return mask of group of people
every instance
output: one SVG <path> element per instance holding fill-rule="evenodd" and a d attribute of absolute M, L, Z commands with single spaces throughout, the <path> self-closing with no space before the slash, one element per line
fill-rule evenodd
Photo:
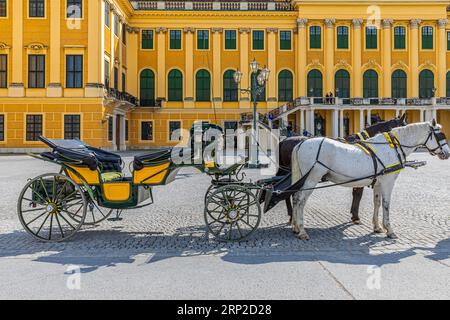
<path fill-rule="evenodd" d="M 330 92 L 326 94 L 324 103 L 327 104 L 334 104 L 335 102 L 334 96 L 332 92 Z"/>

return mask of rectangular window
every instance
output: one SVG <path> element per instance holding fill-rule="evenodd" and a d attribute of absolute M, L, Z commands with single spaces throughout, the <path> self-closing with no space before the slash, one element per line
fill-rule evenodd
<path fill-rule="evenodd" d="M 310 29 L 310 49 L 321 49 L 321 27 L 319 26 L 311 26 Z"/>
<path fill-rule="evenodd" d="M 126 74 L 124 73 L 122 73 L 122 92 L 126 92 Z"/>
<path fill-rule="evenodd" d="M 82 10 L 83 0 L 67 0 L 67 8 L 66 10 L 67 18 L 82 18 Z"/>
<path fill-rule="evenodd" d="M 228 50 L 235 50 L 237 47 L 237 35 L 236 30 L 225 30 L 225 49 Z"/>
<path fill-rule="evenodd" d="M 153 122 L 149 121 L 145 121 L 141 122 L 141 140 L 144 141 L 149 141 L 153 140 Z"/>
<path fill-rule="evenodd" d="M 109 61 L 105 60 L 105 66 L 104 83 L 106 88 L 109 88 L 110 78 L 110 66 Z"/>
<path fill-rule="evenodd" d="M 450 52 L 450 32 L 447 32 L 447 50 L 449 50 Z"/>
<path fill-rule="evenodd" d="M 125 46 L 126 45 L 127 35 L 127 31 L 126 31 L 127 29 L 126 24 L 122 24 L 122 42 Z"/>
<path fill-rule="evenodd" d="M 43 0 L 29 0 L 29 17 L 44 17 L 45 15 L 45 1 Z"/>
<path fill-rule="evenodd" d="M 7 15 L 7 0 L 0 0 L 0 17 L 6 17 Z"/>
<path fill-rule="evenodd" d="M 394 49 L 406 49 L 406 29 L 407 28 L 398 26 L 394 28 Z"/>
<path fill-rule="evenodd" d="M 154 48 L 153 43 L 154 35 L 153 30 L 143 30 L 142 33 L 142 37 L 141 42 L 142 40 L 142 46 L 141 44 L 142 49 L 152 49 Z"/>
<path fill-rule="evenodd" d="M 0 115 L 0 141 L 4 141 L 5 139 L 5 134 L 4 136 L 5 130 L 5 119 L 4 115 Z"/>
<path fill-rule="evenodd" d="M 200 50 L 208 50 L 209 48 L 209 30 L 197 30 L 197 49 Z"/>
<path fill-rule="evenodd" d="M 429 26 L 426 26 L 422 28 L 422 49 L 433 49 L 433 27 Z"/>
<path fill-rule="evenodd" d="M 119 84 L 119 71 L 117 67 L 114 67 L 114 89 L 117 90 L 118 90 Z"/>
<path fill-rule="evenodd" d="M 43 134 L 43 116 L 41 115 L 27 115 L 26 118 L 26 140 L 29 141 L 38 141 L 39 136 Z"/>
<path fill-rule="evenodd" d="M 376 27 L 370 26 L 372 27 L 366 27 L 366 49 L 377 49 L 378 45 L 378 31 Z"/>
<path fill-rule="evenodd" d="M 114 14 L 114 32 L 115 36 L 119 37 L 119 19 L 118 15 Z"/>
<path fill-rule="evenodd" d="M 28 88 L 45 88 L 45 55 L 29 55 L 28 60 Z"/>
<path fill-rule="evenodd" d="M 109 1 L 105 1 L 105 13 L 104 11 L 105 17 L 105 25 L 108 27 L 110 27 L 110 5 Z"/>
<path fill-rule="evenodd" d="M 66 88 L 83 88 L 83 55 L 66 55 Z"/>
<path fill-rule="evenodd" d="M 113 123 L 114 119 L 111 115 L 109 118 L 108 116 L 108 141 L 112 141 L 113 139 Z"/>
<path fill-rule="evenodd" d="M 8 66 L 8 62 L 7 60 L 8 56 L 3 54 L 4 55 L 0 55 L 0 88 L 7 88 L 8 79 L 7 74 Z"/>
<path fill-rule="evenodd" d="M 169 121 L 169 141 L 179 141 L 181 138 L 181 121 Z"/>
<path fill-rule="evenodd" d="M 64 115 L 64 139 L 81 139 L 81 133 L 80 135 L 81 130 L 80 123 L 81 125 L 80 116 L 81 115 Z"/>
<path fill-rule="evenodd" d="M 253 31 L 252 34 L 252 49 L 255 50 L 264 50 L 264 31 Z"/>
<path fill-rule="evenodd" d="M 170 35 L 169 33 L 170 40 L 170 44 L 169 48 L 178 50 L 181 49 L 181 30 L 170 30 Z"/>
<path fill-rule="evenodd" d="M 291 45 L 291 31 L 280 31 L 280 50 L 291 50 L 292 46 Z"/>
<path fill-rule="evenodd" d="M 340 49 L 348 49 L 349 47 L 349 28 L 345 26 L 339 26 L 337 29 L 337 48 Z"/>
<path fill-rule="evenodd" d="M 125 121 L 125 141 L 129 141 L 129 121 L 127 118 Z"/>

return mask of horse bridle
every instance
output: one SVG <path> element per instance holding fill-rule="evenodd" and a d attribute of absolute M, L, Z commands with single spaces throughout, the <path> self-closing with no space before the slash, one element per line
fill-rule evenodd
<path fill-rule="evenodd" d="M 447 140 L 445 134 L 438 129 L 434 128 L 435 127 L 430 126 L 430 132 L 426 140 L 425 141 L 422 146 L 426 148 L 430 154 L 434 156 L 437 155 L 436 151 L 440 149 L 440 153 L 444 153 L 443 147 L 447 144 Z M 438 145 L 436 148 L 430 149 L 427 145 L 428 141 L 432 140 L 434 136 L 435 140 L 436 139 Z"/>

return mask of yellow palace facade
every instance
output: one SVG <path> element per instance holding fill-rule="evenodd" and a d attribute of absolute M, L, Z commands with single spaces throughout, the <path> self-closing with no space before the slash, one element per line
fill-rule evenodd
<path fill-rule="evenodd" d="M 207 121 L 228 128 L 236 128 L 246 121 L 243 114 L 251 112 L 252 104 L 249 96 L 239 91 L 232 77 L 236 69 L 242 72 L 241 89 L 251 86 L 250 64 L 254 59 L 271 71 L 265 90 L 258 100 L 258 112 L 274 123 L 289 124 L 298 131 L 306 130 L 316 135 L 341 136 L 360 130 L 370 123 L 406 112 L 410 122 L 436 118 L 450 134 L 450 29 L 447 18 L 450 1 L 432 0 L 394 0 L 368 1 L 364 0 L 220 1 L 196 0 L 190 1 L 70 0 L 0 0 L 0 153 L 38 149 L 44 146 L 36 139 L 40 134 L 52 138 L 79 138 L 94 146 L 111 149 L 152 148 L 177 144 L 169 135 L 178 128 L 189 129 L 194 121 Z"/>

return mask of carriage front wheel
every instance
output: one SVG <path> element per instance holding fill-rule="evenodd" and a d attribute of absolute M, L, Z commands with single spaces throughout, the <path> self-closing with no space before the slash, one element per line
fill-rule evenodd
<path fill-rule="evenodd" d="M 257 199 L 253 192 L 248 188 L 238 185 L 227 185 L 215 189 L 208 197 L 205 204 L 204 216 L 208 230 L 214 237 L 220 241 L 239 241 L 244 239 L 251 235 L 258 227 L 261 219 L 261 208 Z"/>
<path fill-rule="evenodd" d="M 61 174 L 52 173 L 42 175 L 30 180 L 23 189 L 18 200 L 18 213 L 20 221 L 26 231 L 34 237 L 42 241 L 55 242 L 66 240 L 74 235 L 82 226 L 86 218 L 87 206 L 86 198 L 82 189 L 73 180 L 66 176 Z"/>

